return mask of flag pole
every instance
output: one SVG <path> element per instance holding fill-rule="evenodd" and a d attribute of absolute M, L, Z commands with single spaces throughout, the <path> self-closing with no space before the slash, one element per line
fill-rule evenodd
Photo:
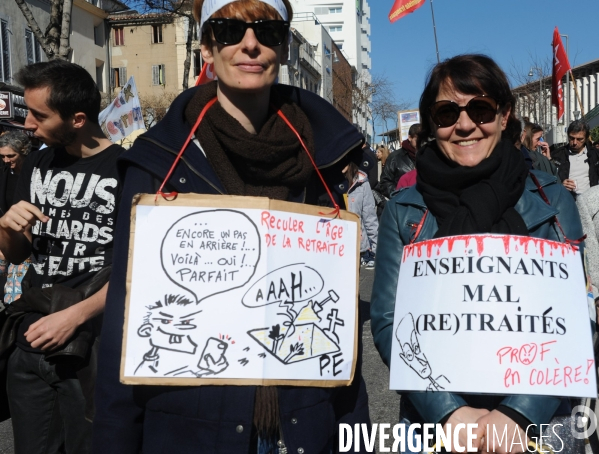
<path fill-rule="evenodd" d="M 579 92 L 577 87 L 577 83 L 575 79 L 571 69 L 570 68 L 569 72 L 571 79 L 573 83 L 573 87 L 580 107 L 581 115 L 581 119 L 584 117 L 585 113 L 584 114 L 584 109 Z"/>
<path fill-rule="evenodd" d="M 435 42 L 436 48 L 437 62 L 440 63 L 440 59 L 438 45 L 435 22 L 433 4 L 433 0 L 430 0 L 431 11 L 434 35 Z"/>

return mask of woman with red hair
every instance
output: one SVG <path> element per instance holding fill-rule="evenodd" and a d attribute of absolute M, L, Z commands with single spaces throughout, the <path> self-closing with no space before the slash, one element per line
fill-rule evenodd
<path fill-rule="evenodd" d="M 275 83 L 281 63 L 286 62 L 292 10 L 287 0 L 196 0 L 193 9 L 201 29 L 201 50 L 204 61 L 213 65 L 217 80 L 183 92 L 173 103 L 164 119 L 136 141 L 119 162 L 123 183 L 121 213 L 116 228 L 112 278 L 109 286 L 99 359 L 93 445 L 95 453 L 236 453 L 328 453 L 336 451 L 338 423 L 369 423 L 367 397 L 360 371 L 360 357 L 352 386 L 342 388 L 233 386 L 169 387 L 147 386 L 127 386 L 118 382 L 123 333 L 131 203 L 135 193 L 156 193 L 180 149 L 186 150 L 164 187 L 164 192 L 258 196 L 281 200 L 318 205 L 331 201 L 310 159 L 311 155 L 329 187 L 344 182 L 341 170 L 351 161 L 361 162 L 364 138 L 328 102 L 308 91 Z M 279 111 L 287 118 L 293 129 L 280 118 Z"/>

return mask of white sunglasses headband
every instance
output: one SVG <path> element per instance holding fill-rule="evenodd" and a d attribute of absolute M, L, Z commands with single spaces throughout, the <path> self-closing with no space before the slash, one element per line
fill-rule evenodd
<path fill-rule="evenodd" d="M 217 11 L 223 7 L 238 0 L 206 0 L 202 7 L 200 22 L 200 29 L 201 31 L 205 22 Z M 276 9 L 281 16 L 283 20 L 288 21 L 288 13 L 286 8 L 282 0 L 260 0 L 261 2 L 269 5 Z"/>

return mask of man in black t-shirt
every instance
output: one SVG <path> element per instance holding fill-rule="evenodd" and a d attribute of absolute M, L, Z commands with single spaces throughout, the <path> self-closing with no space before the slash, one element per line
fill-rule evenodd
<path fill-rule="evenodd" d="M 89 366 L 91 349 L 83 354 L 74 347 L 74 335 L 94 325 L 104 308 L 107 284 L 99 283 L 99 270 L 111 265 L 113 233 L 120 190 L 115 162 L 122 148 L 112 144 L 104 135 L 98 123 L 100 95 L 91 76 L 80 66 L 59 60 L 25 66 L 17 73 L 16 79 L 24 88 L 24 96 L 29 112 L 24 125 L 49 147 L 32 153 L 23 166 L 15 196 L 15 203 L 0 220 L 0 249 L 10 262 L 19 263 L 31 256 L 32 262 L 27 280 L 32 290 L 24 290 L 22 302 L 16 301 L 11 309 L 23 306 L 24 315 L 18 328 L 16 346 L 8 360 L 7 387 L 17 452 L 38 453 L 64 450 L 68 453 L 84 454 L 90 451 L 91 423 L 86 420 L 86 400 L 93 391 L 78 375 Z M 86 299 L 74 298 L 70 289 L 95 288 Z"/>

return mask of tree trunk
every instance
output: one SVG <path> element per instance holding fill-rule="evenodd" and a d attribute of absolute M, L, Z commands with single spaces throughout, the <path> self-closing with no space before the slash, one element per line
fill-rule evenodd
<path fill-rule="evenodd" d="M 52 58 L 57 58 L 60 45 L 60 30 L 62 18 L 62 0 L 52 0 L 51 12 L 50 16 L 50 20 L 45 32 L 46 41 L 52 49 Z"/>
<path fill-rule="evenodd" d="M 33 34 L 38 42 L 42 48 L 48 59 L 52 59 L 54 57 L 56 49 L 51 44 L 44 35 L 41 30 L 31 11 L 28 7 L 24 0 L 14 0 L 20 9 L 28 24 Z M 54 12 L 54 6 L 51 11 Z"/>
<path fill-rule="evenodd" d="M 58 54 L 58 58 L 60 58 L 64 60 L 68 60 L 71 50 L 72 50 L 69 45 L 71 16 L 72 12 L 73 0 L 63 0 L 62 9 L 62 19 L 60 35 L 60 45 Z"/>
<path fill-rule="evenodd" d="M 184 63 L 184 68 L 182 86 L 185 91 L 188 87 L 189 75 L 191 63 L 192 42 L 193 38 L 193 33 L 195 25 L 194 19 L 190 16 L 185 16 L 185 18 L 188 22 L 187 30 L 186 49 L 186 57 Z"/>

